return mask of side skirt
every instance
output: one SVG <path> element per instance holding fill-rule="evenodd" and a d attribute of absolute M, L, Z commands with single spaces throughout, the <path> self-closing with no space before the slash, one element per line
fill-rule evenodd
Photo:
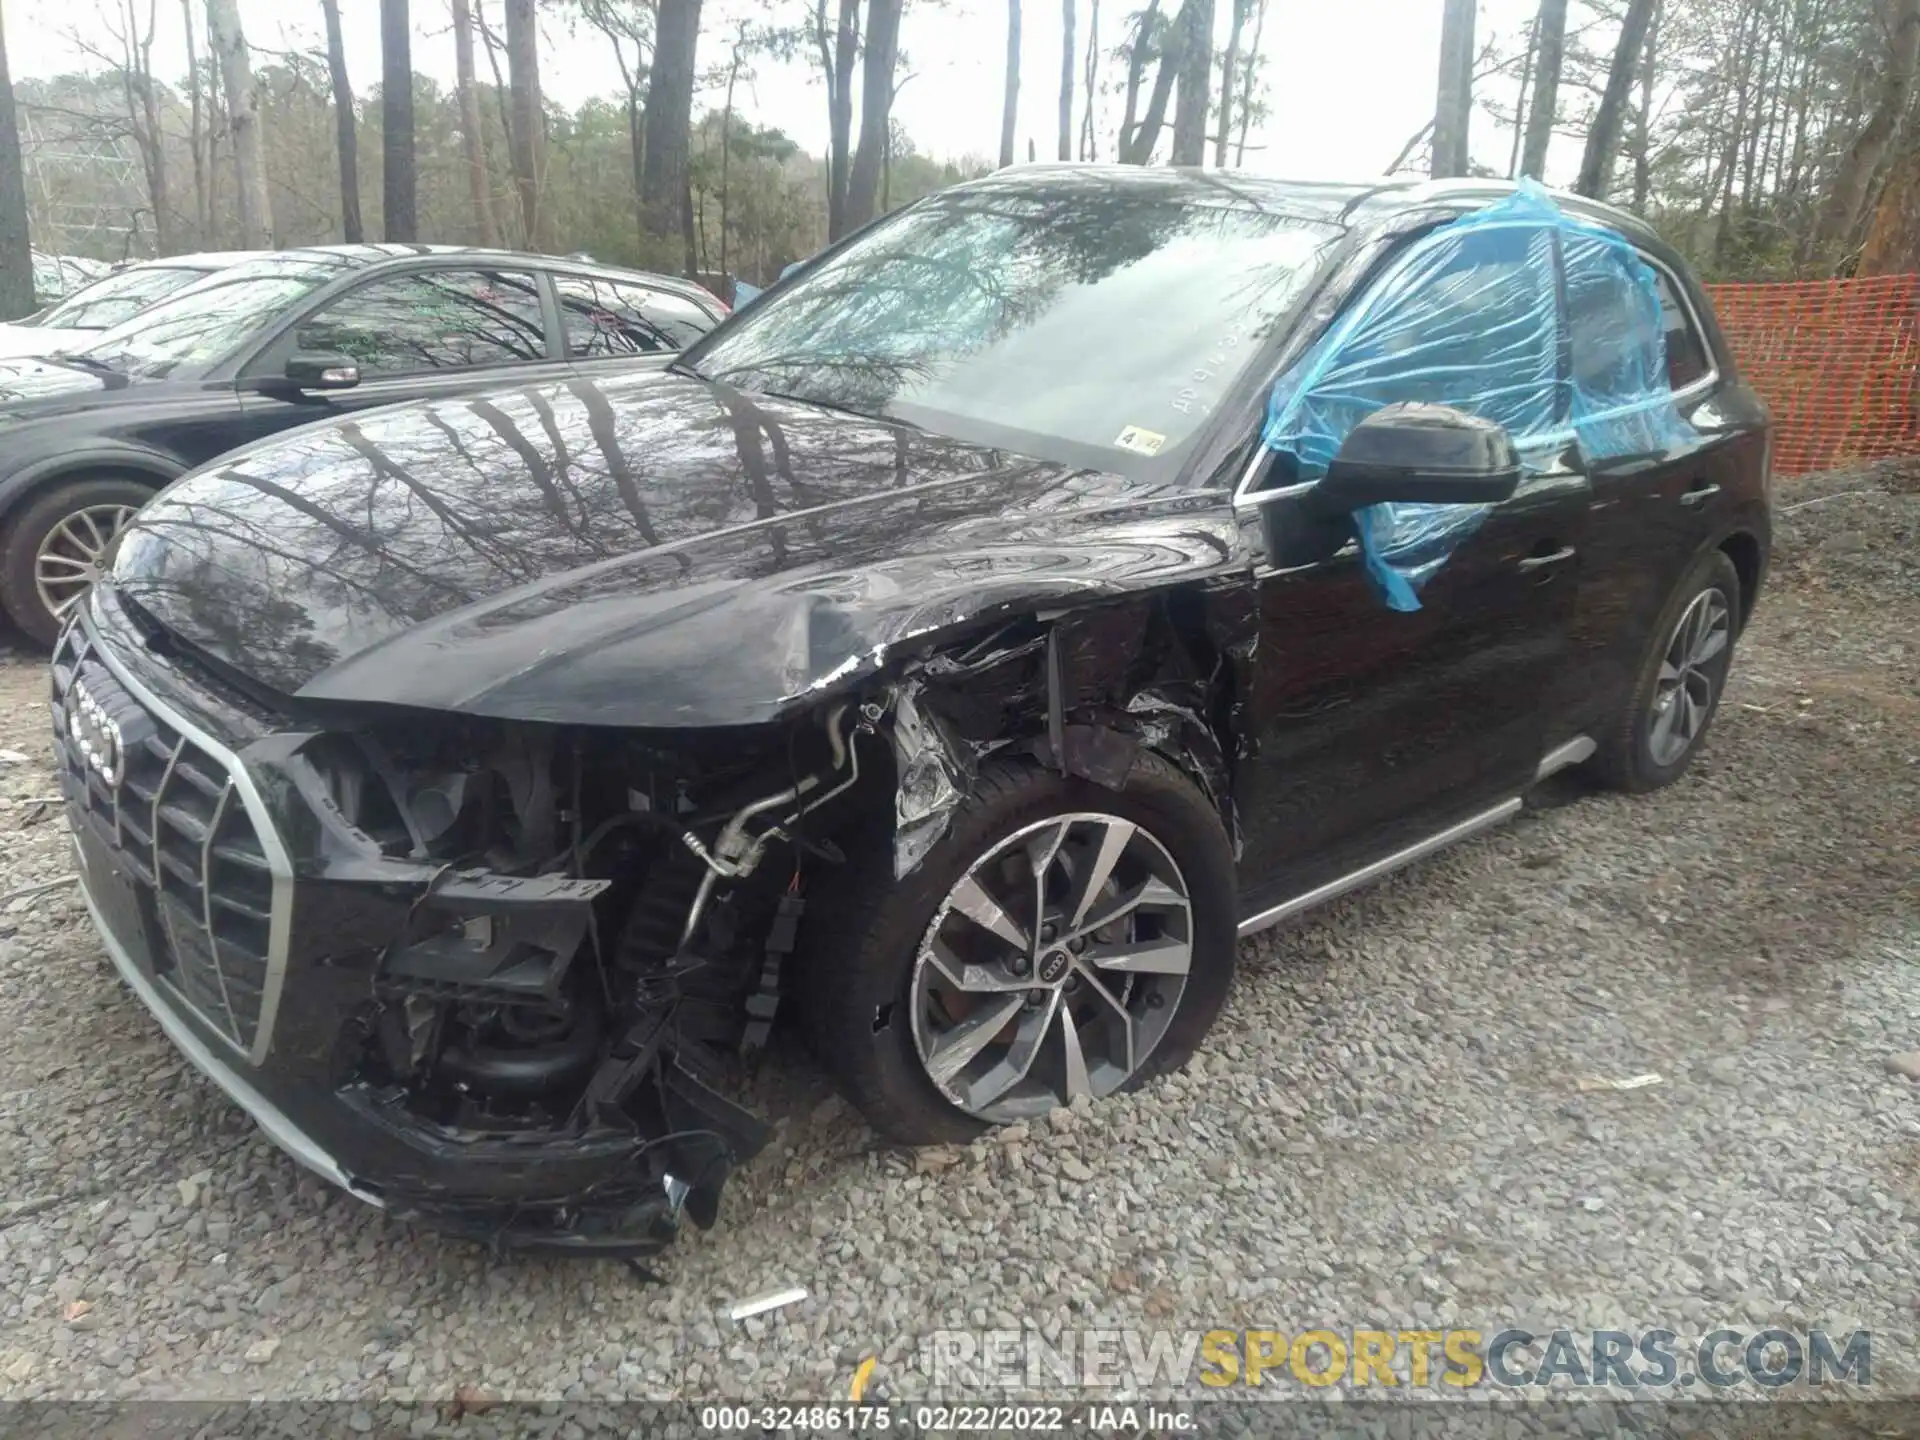
<path fill-rule="evenodd" d="M 1407 846 L 1283 902 L 1243 918 L 1237 929 L 1243 939 L 1429 856 L 1511 818 L 1522 809 L 1522 799 L 1516 795 Z M 1589 758 L 1596 744 L 1584 735 L 1558 747 L 1544 756 L 1536 772 L 1536 781 Z"/>

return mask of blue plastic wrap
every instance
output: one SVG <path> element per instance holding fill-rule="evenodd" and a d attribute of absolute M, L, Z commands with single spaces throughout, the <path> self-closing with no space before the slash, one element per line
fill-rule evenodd
<path fill-rule="evenodd" d="M 1589 460 L 1661 450 L 1692 434 L 1672 403 L 1656 279 L 1623 236 L 1564 214 L 1542 187 L 1525 181 L 1512 196 L 1447 224 L 1417 242 L 1276 384 L 1269 403 L 1264 443 L 1292 459 L 1299 481 L 1320 479 L 1350 430 L 1374 410 L 1399 401 L 1441 402 L 1502 424 L 1514 438 L 1525 462 L 1540 465 L 1573 440 Z M 1417 592 L 1483 519 L 1487 506 L 1383 503 L 1356 513 L 1356 527 L 1369 573 L 1390 608 L 1420 609 Z M 1566 278 L 1567 308 L 1564 330 L 1557 290 L 1556 250 Z M 1571 331 L 1572 374 L 1561 373 L 1562 339 Z"/>

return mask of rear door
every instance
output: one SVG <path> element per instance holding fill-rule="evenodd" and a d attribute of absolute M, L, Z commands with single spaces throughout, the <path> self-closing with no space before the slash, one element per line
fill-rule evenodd
<path fill-rule="evenodd" d="M 565 378 L 571 373 L 556 351 L 540 278 L 534 271 L 469 265 L 390 272 L 370 278 L 327 301 L 283 335 L 248 366 L 248 377 L 267 382 L 268 389 L 243 385 L 251 439 L 289 427 L 410 400 L 451 397 L 511 383 Z M 359 366 L 360 383 L 344 390 L 287 390 L 272 384 L 295 351 L 342 354 Z"/>
<path fill-rule="evenodd" d="M 1693 558 L 1724 528 L 1723 513 L 1740 489 L 1739 468 L 1748 462 L 1737 442 L 1751 430 L 1746 418 L 1723 415 L 1716 401 L 1720 378 L 1717 362 L 1686 287 L 1662 262 L 1643 255 L 1656 280 L 1665 339 L 1665 367 L 1684 432 L 1664 447 L 1639 449 L 1590 463 L 1595 493 L 1592 564 L 1584 570 L 1575 641 L 1589 668 L 1588 692 L 1597 703 L 1616 703 L 1635 678 L 1633 673 L 1664 604 Z M 1604 325 L 1591 323 L 1581 310 L 1576 290 L 1568 322 L 1576 374 L 1605 374 L 1610 338 Z"/>

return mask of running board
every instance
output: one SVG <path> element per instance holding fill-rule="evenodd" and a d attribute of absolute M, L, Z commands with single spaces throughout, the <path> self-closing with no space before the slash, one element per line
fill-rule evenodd
<path fill-rule="evenodd" d="M 1419 860 L 1508 819 L 1521 810 L 1523 801 L 1516 796 L 1369 864 L 1241 921 L 1237 932 L 1241 938 L 1250 936 Z"/>
<path fill-rule="evenodd" d="M 1559 771 L 1584 762 L 1594 754 L 1597 748 L 1596 742 L 1589 737 L 1581 735 L 1557 747 L 1542 758 L 1536 772 L 1536 783 Z"/>

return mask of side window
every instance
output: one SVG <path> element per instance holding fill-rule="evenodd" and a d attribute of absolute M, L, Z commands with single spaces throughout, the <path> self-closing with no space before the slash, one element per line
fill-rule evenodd
<path fill-rule="evenodd" d="M 1551 432 L 1562 423 L 1552 233 L 1540 224 L 1506 224 L 1448 234 L 1418 243 L 1408 260 L 1371 291 L 1275 387 L 1265 439 L 1268 446 L 1292 458 L 1299 478 L 1318 479 L 1353 427 L 1375 410 L 1400 401 L 1446 404 L 1500 422 L 1517 438 Z"/>
<path fill-rule="evenodd" d="M 1574 232 L 1563 243 L 1567 327 L 1576 407 L 1582 414 L 1640 402 L 1662 381 L 1654 338 L 1659 328 L 1653 300 L 1634 254 L 1623 244 Z"/>
<path fill-rule="evenodd" d="M 1654 266 L 1666 343 L 1668 375 L 1672 388 L 1679 390 L 1707 376 L 1713 367 L 1704 339 L 1696 327 L 1687 304 L 1676 291 L 1675 283 L 1664 269 Z"/>
<path fill-rule="evenodd" d="M 344 354 L 356 362 L 366 377 L 404 375 L 430 371 L 525 364 L 546 358 L 545 325 L 535 280 L 527 273 L 465 270 L 403 274 L 375 280 L 347 293 L 302 324 L 296 341 L 301 349 Z"/>
<path fill-rule="evenodd" d="M 602 278 L 556 276 L 556 281 L 569 353 L 577 358 L 604 358 L 682 350 L 714 326 L 713 318 L 692 302 L 671 293 Z"/>

